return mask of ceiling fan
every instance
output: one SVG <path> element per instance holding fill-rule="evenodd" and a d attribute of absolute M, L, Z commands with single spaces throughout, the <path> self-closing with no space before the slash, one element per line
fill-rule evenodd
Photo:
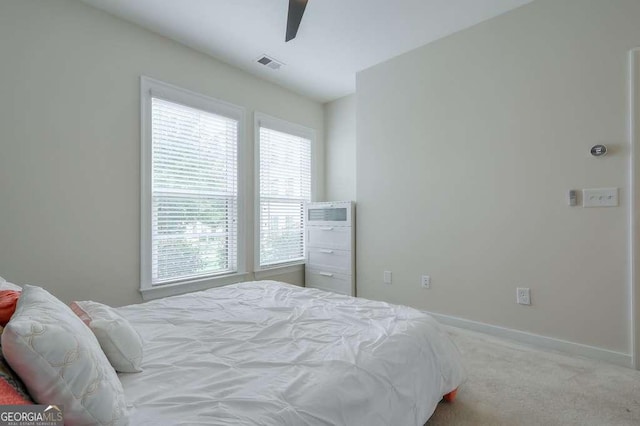
<path fill-rule="evenodd" d="M 289 0 L 288 14 L 287 23 L 285 42 L 288 42 L 296 37 L 308 0 Z"/>

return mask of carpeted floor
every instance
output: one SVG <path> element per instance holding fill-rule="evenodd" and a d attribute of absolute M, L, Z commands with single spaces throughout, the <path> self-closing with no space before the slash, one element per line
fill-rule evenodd
<path fill-rule="evenodd" d="M 583 358 L 539 350 L 513 342 L 474 332 L 451 327 L 447 327 L 461 352 L 468 375 L 467 382 L 460 387 L 456 401 L 452 404 L 441 402 L 426 426 L 455 425 L 491 426 L 508 425 L 563 425 L 597 426 L 618 425 L 640 425 L 640 371 L 633 370 Z"/>

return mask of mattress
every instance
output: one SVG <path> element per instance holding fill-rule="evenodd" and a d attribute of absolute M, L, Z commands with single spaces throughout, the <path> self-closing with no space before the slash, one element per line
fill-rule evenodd
<path fill-rule="evenodd" d="M 457 349 L 446 333 L 432 317 L 412 308 L 352 297 L 270 281 L 258 281 L 238 284 L 117 308 L 140 333 L 144 341 L 143 373 L 119 374 L 131 409 L 131 425 L 423 425 L 433 412 L 443 395 L 457 388 L 463 380 L 464 372 Z"/>

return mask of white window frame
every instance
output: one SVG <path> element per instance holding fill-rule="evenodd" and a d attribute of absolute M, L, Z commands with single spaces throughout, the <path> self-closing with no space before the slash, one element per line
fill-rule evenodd
<path fill-rule="evenodd" d="M 267 278 L 273 275 L 300 270 L 305 263 L 304 259 L 298 261 L 286 262 L 265 266 L 260 266 L 260 127 L 265 126 L 263 127 L 311 140 L 311 202 L 316 201 L 317 191 L 317 153 L 316 130 L 259 112 L 254 112 L 254 119 L 254 230 L 254 270 L 257 279 Z"/>
<path fill-rule="evenodd" d="M 246 156 L 243 148 L 245 120 L 245 112 L 244 108 L 185 89 L 142 75 L 140 81 L 141 115 L 141 242 L 140 246 L 141 258 L 140 290 L 145 300 L 179 294 L 243 281 L 247 275 L 246 264 L 246 207 L 246 179 L 247 169 L 244 165 Z M 210 276 L 153 286 L 151 274 L 152 218 L 152 111 L 151 100 L 153 96 L 165 100 L 238 120 L 237 173 L 238 202 L 237 207 L 237 271 L 214 274 Z"/>

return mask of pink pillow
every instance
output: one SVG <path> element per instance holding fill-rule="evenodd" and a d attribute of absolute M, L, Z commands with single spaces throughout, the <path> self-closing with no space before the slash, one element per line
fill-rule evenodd
<path fill-rule="evenodd" d="M 8 323 L 15 311 L 18 300 L 21 294 L 21 291 L 11 290 L 0 290 L 0 326 L 4 327 Z"/>
<path fill-rule="evenodd" d="M 0 377 L 0 405 L 29 405 L 34 403 L 21 396 L 5 379 L 1 378 Z"/>

